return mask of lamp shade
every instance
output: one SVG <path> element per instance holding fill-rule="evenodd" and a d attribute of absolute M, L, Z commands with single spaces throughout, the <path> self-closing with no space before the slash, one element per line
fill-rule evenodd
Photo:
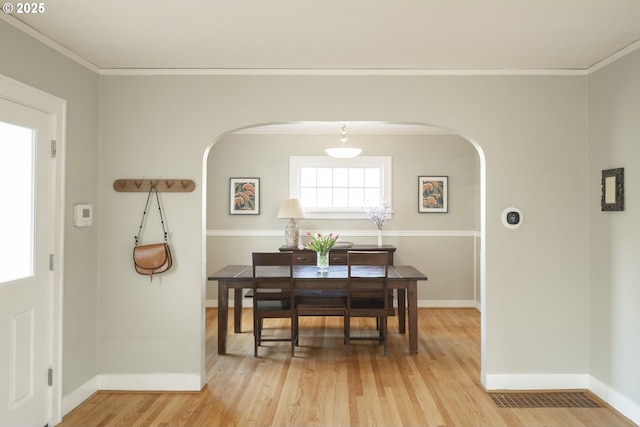
<path fill-rule="evenodd" d="M 290 198 L 284 200 L 280 209 L 277 215 L 277 218 L 287 218 L 291 219 L 302 218 L 306 218 L 303 210 L 298 199 L 296 198 Z"/>

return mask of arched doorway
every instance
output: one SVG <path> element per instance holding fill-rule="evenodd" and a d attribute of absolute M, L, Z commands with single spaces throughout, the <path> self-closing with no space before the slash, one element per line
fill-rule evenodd
<path fill-rule="evenodd" d="M 278 248 L 284 226 L 275 221 L 275 214 L 269 216 L 288 192 L 288 172 L 277 178 L 271 176 L 270 181 L 275 181 L 273 188 L 279 188 L 281 193 L 269 195 L 276 200 L 261 209 L 263 213 L 260 218 L 231 218 L 226 209 L 227 183 L 230 176 L 257 175 L 256 167 L 242 163 L 243 154 L 250 153 L 254 156 L 260 144 L 282 144 L 280 156 L 288 156 L 292 151 L 304 155 L 310 152 L 324 154 L 324 142 L 318 141 L 337 140 L 337 134 L 334 129 L 338 122 L 300 122 L 263 124 L 236 129 L 219 136 L 206 150 L 203 162 L 203 198 L 205 229 L 204 243 L 209 271 L 230 263 L 243 263 L 242 259 L 249 259 L 248 255 L 228 244 L 232 239 L 249 242 L 265 250 Z M 450 150 L 460 150 L 460 143 L 464 143 L 466 156 L 471 151 L 475 162 L 473 182 L 465 181 L 464 186 L 474 188 L 466 194 L 473 194 L 474 220 L 472 227 L 466 222 L 462 231 L 446 227 L 446 216 L 439 217 L 441 229 L 426 229 L 416 224 L 410 230 L 400 229 L 391 232 L 387 235 L 415 243 L 416 238 L 447 237 L 472 241 L 473 277 L 472 298 L 453 298 L 452 304 L 467 304 L 470 299 L 481 312 L 481 362 L 484 367 L 485 343 L 484 337 L 485 325 L 484 294 L 486 277 L 485 246 L 486 176 L 484 152 L 477 142 L 456 132 L 423 124 L 413 124 L 374 122 L 365 122 L 371 126 L 367 134 L 392 135 L 404 135 L 432 135 L 423 142 L 433 143 L 434 135 L 439 135 L 442 140 L 436 143 L 441 149 L 451 142 Z M 418 159 L 418 163 L 394 165 L 394 175 L 399 171 L 417 176 L 430 170 L 423 170 Z M 203 305 L 215 305 L 216 292 L 212 284 L 206 284 Z M 305 225 L 312 229 L 334 227 L 335 223 L 329 225 L 316 221 Z M 361 230 L 351 230 L 353 236 L 366 239 L 371 231 Z M 280 163 L 269 168 L 281 170 L 288 169 L 288 163 L 280 158 Z M 223 157 L 222 163 L 213 168 L 210 163 L 214 156 Z M 440 168 L 438 172 L 455 169 L 458 158 L 448 167 Z M 217 215 L 230 221 L 209 221 Z M 385 150 L 378 145 L 373 155 L 378 155 Z M 358 131 L 353 131 L 350 140 L 355 142 Z M 211 243 L 216 239 L 225 241 L 217 246 Z M 419 218 L 428 224 L 434 221 L 425 221 L 429 214 Z M 225 166 L 235 162 L 235 167 L 225 169 Z M 262 156 L 271 155 L 274 150 L 270 148 L 268 153 Z M 416 209 L 413 205 L 401 209 Z M 381 141 L 370 142 L 372 147 Z M 257 154 L 260 161 L 264 163 L 264 158 Z M 409 153 L 410 158 L 420 157 Z M 400 180 L 408 182 L 404 175 Z M 412 177 L 409 185 L 415 185 Z M 456 213 L 451 213 L 448 218 L 454 217 Z M 413 258 L 409 263 L 415 265 Z M 209 266 L 210 262 L 219 264 Z M 455 151 L 456 155 L 463 151 Z M 462 210 L 459 205 L 455 209 Z M 348 124 L 349 129 L 355 128 Z"/>

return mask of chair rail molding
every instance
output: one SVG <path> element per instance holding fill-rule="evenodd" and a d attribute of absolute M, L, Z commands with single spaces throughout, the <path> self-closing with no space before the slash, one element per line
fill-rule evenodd
<path fill-rule="evenodd" d="M 381 235 L 391 237 L 480 237 L 480 231 L 476 230 L 383 230 Z M 284 235 L 284 231 L 279 229 L 278 230 L 258 229 L 251 230 L 241 229 L 226 230 L 218 229 L 211 229 L 206 232 L 206 237 L 279 237 Z M 335 234 L 339 234 L 342 237 L 370 237 L 378 235 L 378 230 L 373 230 L 313 230 L 313 232 L 327 233 L 331 232 Z M 304 236 L 309 230 L 301 230 L 299 235 Z"/>

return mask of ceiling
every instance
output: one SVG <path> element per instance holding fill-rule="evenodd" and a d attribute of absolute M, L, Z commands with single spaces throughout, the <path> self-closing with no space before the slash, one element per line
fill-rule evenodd
<path fill-rule="evenodd" d="M 412 72 L 435 70 L 587 70 L 624 49 L 633 49 L 640 45 L 640 0 L 235 0 L 55 0 L 42 3 L 46 9 L 40 14 L 1 13 L 1 18 L 33 34 L 102 72 L 113 70 L 185 69 L 190 70 L 356 70 L 374 72 L 378 70 Z"/>

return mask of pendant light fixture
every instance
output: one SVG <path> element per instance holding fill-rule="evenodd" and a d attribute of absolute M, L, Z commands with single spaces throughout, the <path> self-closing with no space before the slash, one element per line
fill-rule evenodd
<path fill-rule="evenodd" d="M 346 136 L 346 124 L 342 124 L 342 130 L 340 139 L 341 145 L 340 147 L 332 148 L 328 148 L 325 150 L 328 155 L 332 157 L 339 158 L 352 158 L 357 156 L 361 153 L 362 149 L 358 148 L 352 148 L 346 147 L 346 143 L 348 139 Z"/>

